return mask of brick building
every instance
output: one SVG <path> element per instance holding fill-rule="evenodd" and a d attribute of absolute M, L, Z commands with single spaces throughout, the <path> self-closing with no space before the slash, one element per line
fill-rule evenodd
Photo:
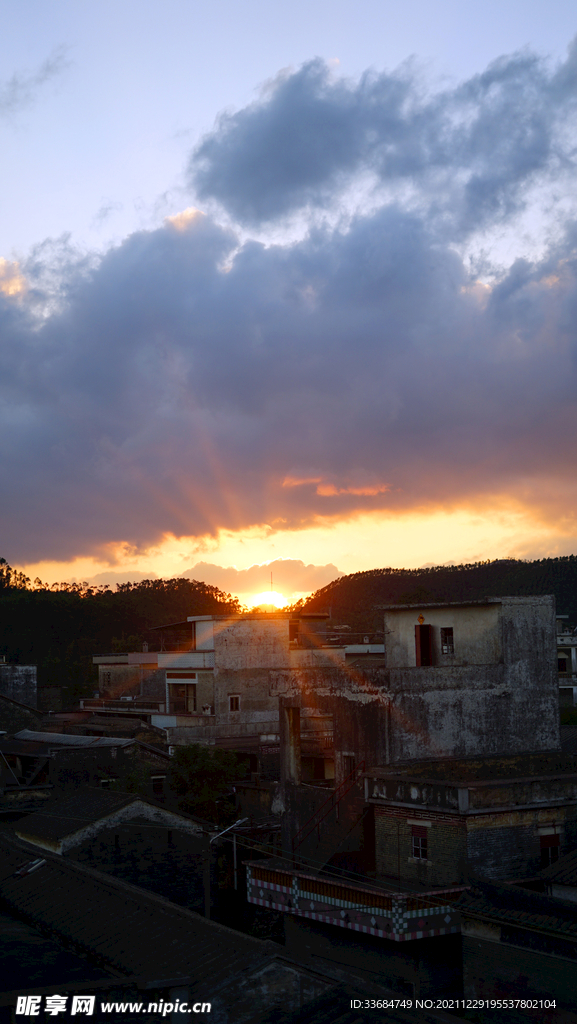
<path fill-rule="evenodd" d="M 518 878 L 533 875 L 559 855 L 577 846 L 577 757 L 568 754 L 550 753 L 494 758 L 439 760 L 368 770 L 365 777 L 365 798 L 374 814 L 375 864 L 378 874 L 406 882 L 431 886 L 464 883 L 472 874 L 494 879 Z"/>

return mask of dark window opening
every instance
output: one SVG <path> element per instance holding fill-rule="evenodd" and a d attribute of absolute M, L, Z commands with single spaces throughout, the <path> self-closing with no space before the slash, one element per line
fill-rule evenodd
<path fill-rule="evenodd" d="M 427 860 L 428 858 L 428 830 L 426 827 L 418 826 L 412 826 L 412 834 L 411 838 L 412 842 L 412 855 L 414 859 Z"/>
<path fill-rule="evenodd" d="M 558 671 L 562 673 L 566 673 L 567 671 L 567 658 L 558 658 Z"/>
<path fill-rule="evenodd" d="M 168 688 L 169 692 L 169 713 L 176 714 L 191 714 L 196 712 L 196 684 L 192 683 L 181 683 L 171 682 L 170 680 L 178 677 L 176 673 L 174 675 L 170 675 Z"/>
<path fill-rule="evenodd" d="M 229 697 L 229 712 L 235 712 L 240 711 L 240 695 L 231 694 Z"/>
<path fill-rule="evenodd" d="M 152 789 L 154 797 L 162 797 L 164 794 L 164 788 L 165 776 L 153 776 L 151 780 L 152 782 Z"/>
<path fill-rule="evenodd" d="M 343 773 L 345 779 L 352 775 L 356 768 L 356 759 L 352 756 L 343 756 Z"/>
<path fill-rule="evenodd" d="M 415 625 L 416 666 L 429 666 L 433 664 L 432 626 L 428 624 L 420 625 Z"/>
<path fill-rule="evenodd" d="M 441 634 L 441 653 L 444 655 L 454 655 L 454 648 L 453 627 L 447 628 L 442 627 L 440 632 Z"/>
<path fill-rule="evenodd" d="M 540 837 L 541 868 L 545 868 L 554 863 L 559 859 L 560 845 L 560 835 L 547 835 Z"/>

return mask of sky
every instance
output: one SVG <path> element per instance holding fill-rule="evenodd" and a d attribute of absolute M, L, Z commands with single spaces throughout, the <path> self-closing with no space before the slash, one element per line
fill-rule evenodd
<path fill-rule="evenodd" d="M 293 599 L 345 573 L 383 566 L 412 567 L 504 557 L 536 558 L 577 552 L 575 461 L 577 358 L 577 51 L 575 6 L 563 0 L 438 1 L 296 2 L 95 2 L 23 0 L 0 4 L 1 215 L 0 220 L 0 554 L 33 578 L 107 582 L 187 574 L 246 598 L 270 587 L 271 570 L 282 595 Z"/>

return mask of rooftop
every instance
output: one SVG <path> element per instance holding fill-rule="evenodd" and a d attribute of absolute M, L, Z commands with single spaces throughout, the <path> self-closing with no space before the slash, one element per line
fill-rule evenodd
<path fill-rule="evenodd" d="M 22 838 L 31 837 L 37 839 L 60 840 L 113 813 L 142 799 L 138 795 L 95 788 L 85 787 L 64 798 L 51 802 L 41 810 L 31 814 L 16 824 L 15 829 Z"/>
<path fill-rule="evenodd" d="M 265 964 L 277 953 L 273 945 L 208 920 L 157 895 L 45 851 L 38 859 L 38 851 L 29 845 L 2 835 L 0 839 L 0 855 L 3 865 L 0 896 L 8 907 L 36 925 L 49 929 L 52 935 L 92 954 L 102 964 L 123 976 L 141 977 L 151 982 L 155 979 L 177 979 L 194 975 L 196 988 L 206 991 L 205 978 L 210 977 L 211 989 L 253 965 Z M 29 870 L 37 859 L 41 863 L 33 870 Z"/>
<path fill-rule="evenodd" d="M 73 735 L 49 732 L 38 732 L 24 729 L 14 735 L 14 739 L 39 744 L 43 747 L 55 747 L 59 746 L 82 747 L 115 747 L 131 745 L 134 741 L 130 739 Z"/>
<path fill-rule="evenodd" d="M 555 863 L 551 865 L 540 873 L 540 877 L 544 879 L 547 883 L 573 887 L 577 887 L 577 850 L 575 850 L 562 857 Z M 577 908 L 575 912 L 577 918 Z"/>
<path fill-rule="evenodd" d="M 368 768 L 364 775 L 370 778 L 410 779 L 421 782 L 429 782 L 462 786 L 490 784 L 495 782 L 517 781 L 524 779 L 573 775 L 577 775 L 577 757 L 573 753 L 556 752 L 528 753 L 511 756 L 480 758 L 447 758 L 436 761 L 423 761 Z"/>
<path fill-rule="evenodd" d="M 464 917 L 472 916 L 527 928 L 531 930 L 552 932 L 572 940 L 577 939 L 577 916 L 574 903 L 546 896 L 511 885 L 503 885 L 477 880 L 463 893 L 457 905 Z"/>
<path fill-rule="evenodd" d="M 432 602 L 413 602 L 405 604 L 399 604 L 377 605 L 373 606 L 376 610 L 393 611 L 401 609 L 430 608 L 465 607 L 474 606 L 485 606 L 493 604 L 499 604 L 512 602 L 516 604 L 525 604 L 548 603 L 552 600 L 550 595 L 534 595 L 524 596 L 510 595 L 512 596 L 491 597 L 487 597 L 479 599 L 470 599 L 462 601 Z"/>

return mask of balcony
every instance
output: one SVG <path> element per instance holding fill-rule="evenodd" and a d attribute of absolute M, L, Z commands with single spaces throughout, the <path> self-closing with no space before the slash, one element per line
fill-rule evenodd
<path fill-rule="evenodd" d="M 410 941 L 461 932 L 460 915 L 454 905 L 466 887 L 460 886 L 418 894 L 378 888 L 305 873 L 288 868 L 287 862 L 247 862 L 247 901 L 273 910 L 284 912 L 396 942 Z"/>

